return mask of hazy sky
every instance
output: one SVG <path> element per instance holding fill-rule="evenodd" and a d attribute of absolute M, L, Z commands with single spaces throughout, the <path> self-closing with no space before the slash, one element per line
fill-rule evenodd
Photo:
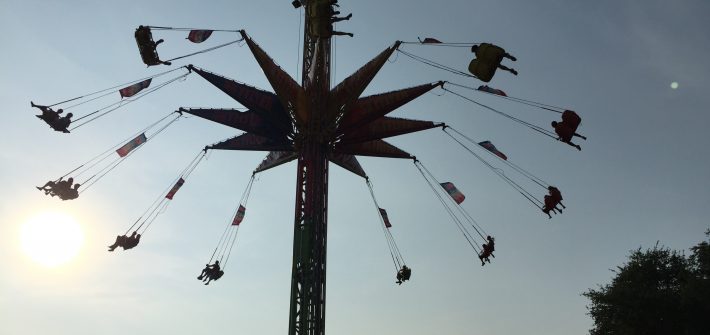
<path fill-rule="evenodd" d="M 591 325 L 581 293 L 612 278 L 609 269 L 623 262 L 630 249 L 653 246 L 657 241 L 680 250 L 699 242 L 710 223 L 710 177 L 706 134 L 710 40 L 710 4 L 704 0 L 648 1 L 403 1 L 341 1 L 341 10 L 354 16 L 337 27 L 356 36 L 335 39 L 334 82 L 338 82 L 396 40 L 411 41 L 428 36 L 451 42 L 494 42 L 517 57 L 518 77 L 500 71 L 490 84 L 514 96 L 573 108 L 584 118 L 579 131 L 589 137 L 580 152 L 437 89 L 390 115 L 445 122 L 478 141 L 491 140 L 510 160 L 562 189 L 568 210 L 550 220 L 438 129 L 390 140 L 417 157 L 442 181 L 453 181 L 467 196 L 464 206 L 497 240 L 495 260 L 483 268 L 410 161 L 366 158 L 360 160 L 372 180 L 380 205 L 388 210 L 395 239 L 413 273 L 411 281 L 398 286 L 376 213 L 363 180 L 333 165 L 330 170 L 327 332 L 334 334 L 584 334 Z M 62 174 L 178 107 L 242 107 L 194 74 L 69 135 L 54 132 L 36 118 L 29 102 L 51 103 L 166 70 L 141 63 L 132 33 L 140 25 L 246 30 L 283 68 L 296 77 L 299 61 L 300 14 L 288 1 L 62 1 L 0 0 L 0 91 L 2 95 L 0 205 L 0 334 L 45 334 L 283 334 L 287 332 L 292 244 L 295 162 L 261 173 L 254 187 L 236 247 L 223 278 L 206 287 L 195 279 L 213 250 L 253 170 L 266 153 L 215 151 L 201 164 L 135 250 L 107 253 L 105 246 L 132 223 L 202 147 L 235 135 L 234 129 L 197 118 L 183 119 L 157 137 L 77 200 L 66 202 L 45 196 L 32 187 Z M 19 229 L 31 216 L 50 211 L 67 213 L 78 220 L 87 236 L 78 259 L 50 271 L 31 261 L 20 249 Z M 481 82 L 443 72 L 395 54 L 364 93 L 373 94 L 439 80 L 477 86 Z M 175 65 L 192 64 L 271 91 L 247 47 L 233 46 L 179 61 Z M 557 115 L 470 92 L 469 96 L 538 125 L 547 126 Z M 406 50 L 464 70 L 471 58 L 469 50 L 404 46 Z M 184 32 L 155 33 L 166 41 L 158 50 L 165 59 L 200 49 L 186 41 Z M 229 41 L 233 34 L 215 34 L 205 45 Z M 77 107 L 76 114 L 91 112 Z"/>

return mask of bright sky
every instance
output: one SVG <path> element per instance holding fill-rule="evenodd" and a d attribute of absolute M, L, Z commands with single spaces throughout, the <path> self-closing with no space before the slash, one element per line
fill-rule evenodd
<path fill-rule="evenodd" d="M 510 160 L 562 189 L 568 210 L 550 220 L 438 129 L 390 140 L 417 157 L 442 181 L 453 181 L 467 196 L 464 206 L 497 240 L 495 260 L 483 268 L 410 161 L 366 158 L 360 160 L 372 180 L 380 205 L 388 210 L 394 236 L 413 274 L 412 280 L 399 287 L 376 213 L 364 181 L 334 165 L 330 170 L 327 331 L 334 334 L 584 334 L 591 325 L 581 292 L 611 278 L 610 269 L 623 262 L 629 250 L 659 242 L 681 250 L 698 242 L 710 224 L 710 179 L 706 127 L 710 122 L 706 56 L 710 51 L 710 4 L 703 0 L 593 1 L 340 1 L 343 14 L 353 12 L 353 19 L 337 27 L 356 36 L 337 38 L 334 67 L 336 83 L 395 41 L 434 37 L 447 42 L 495 42 L 517 57 L 518 78 L 500 71 L 490 84 L 514 96 L 573 108 L 584 118 L 579 131 L 588 137 L 581 152 L 437 89 L 390 115 L 444 122 L 477 140 L 491 140 Z M 292 242 L 295 162 L 264 172 L 255 184 L 236 247 L 223 278 L 206 287 L 195 279 L 213 250 L 253 171 L 266 153 L 215 151 L 200 165 L 136 249 L 107 253 L 105 248 L 137 218 L 203 146 L 234 136 L 235 130 L 196 117 L 179 121 L 76 200 L 64 202 L 43 195 L 33 187 L 63 174 L 178 107 L 242 107 L 195 74 L 68 135 L 54 132 L 33 116 L 30 101 L 47 104 L 164 71 L 166 67 L 145 69 L 132 36 L 137 25 L 234 29 L 244 29 L 294 77 L 299 66 L 299 12 L 286 1 L 70 1 L 0 0 L 0 44 L 2 48 L 0 87 L 3 96 L 0 195 L 0 334 L 225 334 L 229 333 L 282 334 L 287 332 Z M 44 212 L 59 212 L 75 217 L 84 233 L 84 243 L 75 260 L 50 270 L 34 262 L 21 249 L 20 236 L 24 222 Z M 433 69 L 400 55 L 392 57 L 364 94 L 373 94 L 439 80 L 477 86 L 480 82 Z M 233 46 L 179 61 L 177 65 L 192 64 L 271 91 L 248 48 Z M 469 96 L 540 126 L 547 126 L 557 115 L 470 92 Z M 472 56 L 469 50 L 404 46 L 406 50 L 464 70 Z M 198 50 L 182 32 L 161 32 L 155 36 L 167 40 L 158 50 L 165 59 Z M 234 36 L 216 33 L 205 45 L 227 42 Z M 76 107 L 76 115 L 92 111 Z"/>

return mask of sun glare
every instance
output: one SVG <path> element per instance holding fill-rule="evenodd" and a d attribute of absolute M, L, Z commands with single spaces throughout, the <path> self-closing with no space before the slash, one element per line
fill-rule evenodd
<path fill-rule="evenodd" d="M 20 235 L 21 245 L 24 252 L 34 261 L 44 266 L 51 268 L 59 266 L 70 261 L 78 255 L 83 243 L 84 236 L 80 226 L 71 216 L 60 213 L 43 213 L 28 220 L 21 228 Z"/>

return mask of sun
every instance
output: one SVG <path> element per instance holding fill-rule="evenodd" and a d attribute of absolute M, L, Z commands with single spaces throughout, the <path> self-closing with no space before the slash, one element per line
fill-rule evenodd
<path fill-rule="evenodd" d="M 34 261 L 46 267 L 51 268 L 57 267 L 70 261 L 77 256 L 84 242 L 84 235 L 80 226 L 71 216 L 61 213 L 43 213 L 31 218 L 21 226 L 20 239 L 23 251 Z"/>

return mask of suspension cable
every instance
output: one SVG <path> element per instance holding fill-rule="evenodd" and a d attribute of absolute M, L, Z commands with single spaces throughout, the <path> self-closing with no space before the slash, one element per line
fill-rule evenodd
<path fill-rule="evenodd" d="M 73 101 L 108 91 L 112 91 L 118 88 L 120 88 L 139 82 L 144 81 L 148 79 L 153 79 L 164 75 L 178 70 L 182 68 L 186 68 L 186 66 L 181 67 L 159 73 L 154 75 L 131 81 L 121 84 L 104 89 L 66 100 L 49 105 L 47 107 L 51 107 Z M 69 109 L 84 103 L 80 103 L 78 104 L 63 108 L 64 110 Z"/>
<path fill-rule="evenodd" d="M 398 48 L 397 51 L 414 60 L 439 69 L 450 72 L 454 74 L 466 77 L 472 78 L 476 78 L 475 76 L 460 70 L 441 64 L 429 59 L 409 53 Z"/>
<path fill-rule="evenodd" d="M 540 200 L 536 199 L 531 193 L 527 191 L 521 186 L 517 183 L 505 175 L 503 171 L 493 166 L 488 162 L 469 148 L 464 144 L 454 137 L 444 129 L 445 134 L 446 133 L 466 150 L 473 155 L 487 167 L 493 172 L 495 173 L 503 180 L 511 186 L 528 200 L 535 206 L 542 209 Z"/>
<path fill-rule="evenodd" d="M 241 38 L 236 40 L 219 45 L 202 50 L 192 53 L 167 60 L 166 62 L 177 60 L 184 58 L 190 57 L 195 55 L 212 51 L 223 47 L 243 41 L 243 38 Z"/>
<path fill-rule="evenodd" d="M 69 130 L 73 130 L 78 128 L 99 118 L 109 113 L 127 105 L 174 82 L 185 78 L 192 72 L 189 72 L 175 78 L 169 80 L 157 86 L 142 92 L 137 95 L 132 99 L 121 99 L 120 101 L 116 102 L 83 116 L 76 119 L 72 121 L 74 123 L 80 120 L 103 111 L 102 113 L 69 129 Z"/>
<path fill-rule="evenodd" d="M 484 150 L 501 161 L 516 171 L 529 179 L 535 183 L 543 188 L 547 189 L 550 185 L 550 184 L 519 166 L 508 160 L 500 157 L 494 153 L 488 150 Z M 473 144 L 480 147 L 481 145 L 469 137 L 460 132 L 452 127 L 445 126 L 462 137 Z M 452 135 L 447 132 L 447 134 Z"/>
<path fill-rule="evenodd" d="M 418 37 L 418 41 L 402 41 L 401 44 L 419 45 L 424 46 L 428 46 L 449 47 L 464 47 L 469 48 L 475 45 L 481 44 L 478 42 L 425 42 Z"/>
<path fill-rule="evenodd" d="M 389 231 L 385 224 L 384 220 L 380 211 L 380 207 L 378 203 L 374 194 L 373 188 L 369 178 L 366 178 L 366 183 L 370 192 L 374 204 L 376 208 L 377 214 L 381 224 L 385 237 L 387 241 L 391 257 L 396 270 L 399 270 L 405 262 L 401 253 L 395 242 L 394 238 Z"/>
<path fill-rule="evenodd" d="M 146 26 L 152 30 L 169 30 L 182 31 L 203 30 L 209 30 L 215 32 L 239 32 L 239 30 L 230 30 L 210 29 L 190 28 L 176 28 L 172 27 L 152 26 Z"/>
<path fill-rule="evenodd" d="M 508 118 L 525 126 L 544 135 L 552 138 L 557 139 L 553 132 L 543 128 L 517 118 L 486 105 L 485 105 L 458 93 L 450 90 L 444 87 L 442 87 L 443 90 L 451 93 L 477 105 L 484 108 Z"/>
<path fill-rule="evenodd" d="M 462 206 L 454 201 L 456 207 L 458 207 L 460 212 L 465 218 L 470 217 L 471 221 L 469 222 L 471 226 L 481 238 L 485 240 L 484 234 L 485 234 L 477 223 L 471 216 L 469 213 L 464 210 Z M 440 187 L 440 183 L 428 169 L 420 162 L 419 164 L 424 171 L 428 174 L 431 179 L 435 181 L 438 186 Z M 441 188 L 436 189 L 441 193 Z M 446 197 L 450 199 L 450 196 Z"/>
<path fill-rule="evenodd" d="M 495 96 L 504 99 L 520 103 L 526 105 L 550 111 L 561 114 L 566 108 L 561 107 L 542 103 L 530 100 L 509 96 L 505 96 L 478 89 L 470 86 L 449 82 L 447 82 L 448 84 L 462 88 L 468 89 L 474 91 Z"/>
<path fill-rule="evenodd" d="M 96 177 L 97 177 L 94 181 L 84 187 L 80 193 L 82 193 L 88 189 L 98 181 L 124 161 L 139 149 L 146 143 L 161 133 L 171 125 L 178 120 L 179 120 L 182 115 L 179 115 L 159 129 L 149 137 L 147 137 L 145 142 L 129 152 L 128 154 L 122 157 L 119 157 L 105 167 L 100 170 L 82 183 L 87 183 Z M 94 166 L 104 160 L 106 158 L 103 158 L 96 163 L 89 167 L 90 168 Z"/>
<path fill-rule="evenodd" d="M 481 248 L 479 245 L 466 229 L 464 225 L 449 206 L 439 192 L 437 188 L 427 176 L 420 166 L 421 163 L 417 160 L 415 160 L 414 163 L 418 170 L 425 180 L 427 184 L 431 189 L 444 208 L 451 218 L 468 243 L 476 253 L 480 252 Z M 435 178 L 434 181 L 438 183 Z"/>
<path fill-rule="evenodd" d="M 151 124 L 142 130 L 119 142 L 105 151 L 95 156 L 79 166 L 63 175 L 60 179 L 61 179 L 67 176 L 98 159 L 101 158 L 99 161 L 87 167 L 74 176 L 79 176 L 98 164 L 102 161 L 111 156 L 112 153 L 118 148 L 123 145 L 128 141 L 149 130 L 169 117 L 176 112 L 172 112 Z"/>
<path fill-rule="evenodd" d="M 172 183 L 171 188 L 181 179 L 186 180 L 204 158 L 206 154 L 206 150 L 204 148 L 191 162 L 181 173 L 179 177 Z M 161 210 L 156 213 L 153 217 L 147 224 L 143 230 L 143 236 L 147 230 L 158 216 L 166 211 L 171 199 L 167 198 L 167 192 L 163 197 L 161 203 L 164 203 Z M 147 221 L 143 221 L 136 230 L 139 230 Z M 157 209 L 161 205 L 158 205 Z"/>
<path fill-rule="evenodd" d="M 137 232 L 149 218 L 150 219 L 158 208 L 160 208 L 163 203 L 166 199 L 166 194 L 173 188 L 175 184 L 180 178 L 187 177 L 194 169 L 204 156 L 204 150 L 202 150 L 193 159 L 186 168 L 182 170 L 179 177 L 173 180 L 169 186 L 159 193 L 159 195 L 153 202 L 138 218 L 127 230 L 125 234 L 126 235 L 147 215 L 146 219 L 136 228 Z M 189 171 L 189 173 L 185 173 Z"/>
<path fill-rule="evenodd" d="M 249 195 L 251 195 L 251 190 L 254 183 L 254 175 L 253 173 L 250 179 L 246 189 L 242 195 L 242 199 L 238 202 L 246 208 L 247 203 L 249 200 Z M 227 251 L 227 258 L 222 262 L 220 257 L 220 261 L 224 266 L 221 267 L 223 270 L 227 268 L 227 263 L 229 263 L 229 258 L 232 254 L 232 250 L 237 241 L 237 235 L 239 232 L 239 224 L 234 231 L 234 237 L 229 247 L 229 251 Z M 222 254 L 222 259 L 224 256 Z M 236 210 L 239 211 L 239 209 Z"/>

